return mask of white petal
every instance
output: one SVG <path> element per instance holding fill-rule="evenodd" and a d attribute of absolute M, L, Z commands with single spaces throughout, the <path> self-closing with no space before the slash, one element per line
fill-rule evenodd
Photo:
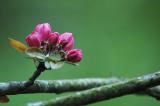
<path fill-rule="evenodd" d="M 61 62 L 56 63 L 50 62 L 51 69 L 58 69 L 62 67 L 63 65 L 63 63 Z"/>
<path fill-rule="evenodd" d="M 51 69 L 51 66 L 49 62 L 47 60 L 45 63 L 45 68 L 47 69 Z"/>
<path fill-rule="evenodd" d="M 39 48 L 28 48 L 25 52 L 29 57 L 34 59 L 41 60 L 43 61 L 43 59 L 44 61 L 46 57 Z"/>

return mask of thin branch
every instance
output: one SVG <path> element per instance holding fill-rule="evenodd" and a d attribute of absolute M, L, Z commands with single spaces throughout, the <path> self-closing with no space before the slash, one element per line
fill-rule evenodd
<path fill-rule="evenodd" d="M 156 86 L 158 86 L 160 83 L 160 72 L 156 72 L 156 73 L 151 74 L 140 77 L 135 78 L 127 81 L 119 82 L 114 84 L 106 85 L 99 87 L 98 87 L 83 91 L 72 94 L 71 94 L 67 96 L 60 97 L 49 101 L 43 102 L 39 102 L 34 104 L 34 103 L 29 104 L 29 106 L 80 106 L 89 104 L 105 100 L 107 100 L 118 97 L 126 95 L 140 92 L 144 91 L 149 88 Z"/>
<path fill-rule="evenodd" d="M 37 70 L 33 73 L 33 75 L 28 79 L 29 80 L 24 83 L 24 87 L 22 87 L 23 90 L 27 89 L 29 87 L 34 84 L 35 81 L 45 69 L 45 67 L 43 63 L 39 63 L 38 68 L 37 66 Z"/>
<path fill-rule="evenodd" d="M 152 97 L 158 100 L 160 100 L 160 86 L 155 86 L 157 87 L 153 87 L 144 91 L 144 92 L 139 93 L 138 95 L 142 95 L 140 94 L 144 95 L 147 95 Z"/>
<path fill-rule="evenodd" d="M 33 74 L 28 80 L 28 81 L 25 82 L 19 86 L 17 90 L 11 89 L 7 87 L 3 87 L 5 88 L 1 87 L 3 88 L 2 91 L 7 88 L 11 90 L 12 91 L 13 90 L 14 91 L 18 91 L 19 93 L 24 92 L 25 92 L 26 89 L 34 84 L 35 81 L 45 69 L 45 67 L 43 63 L 39 63 L 38 67 L 37 68 L 37 69 Z M 2 96 L 0 93 L 0 103 L 9 102 L 9 100 L 7 96 L 6 96 L 4 92 Z M 1 85 L 5 85 L 3 84 L 5 83 L 1 84 Z M 10 83 L 9 85 L 11 85 Z"/>

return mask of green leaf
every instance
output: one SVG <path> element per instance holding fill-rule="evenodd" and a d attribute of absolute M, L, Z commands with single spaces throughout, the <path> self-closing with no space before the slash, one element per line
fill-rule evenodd
<path fill-rule="evenodd" d="M 46 57 L 42 52 L 43 51 L 38 48 L 35 48 L 33 47 L 31 48 L 26 49 L 25 54 L 26 52 L 26 55 L 35 60 L 42 61 L 44 61 Z"/>

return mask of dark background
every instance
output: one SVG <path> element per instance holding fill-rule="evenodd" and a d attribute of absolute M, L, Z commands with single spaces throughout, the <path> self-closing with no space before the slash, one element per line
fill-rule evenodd
<path fill-rule="evenodd" d="M 0 82 L 9 81 L 20 81 L 28 79 L 34 71 L 35 67 L 32 61 L 26 58 L 26 56 L 17 52 L 9 46 L 7 38 L 13 38 L 21 41 L 25 43 L 25 37 L 32 32 L 36 24 L 47 22 L 51 24 L 53 28 L 53 31 L 57 31 L 61 33 L 68 32 L 73 32 L 75 39 L 75 48 L 82 48 L 84 57 L 78 68 L 71 65 L 66 65 L 62 68 L 56 71 L 47 71 L 40 76 L 39 79 L 47 80 L 64 79 L 71 79 L 97 77 L 107 78 L 108 77 L 117 76 L 121 78 L 128 78 L 154 72 L 160 69 L 160 2 L 157 0 L 0 0 L 0 69 Z M 149 97 L 141 97 L 132 95 L 114 99 L 109 101 L 102 102 L 90 105 L 91 106 L 140 106 L 159 106 L 159 102 Z M 27 103 L 32 102 L 51 99 L 56 97 L 59 95 L 51 94 L 35 94 L 31 95 L 23 95 L 9 96 L 11 101 L 3 106 L 25 106 Z"/>

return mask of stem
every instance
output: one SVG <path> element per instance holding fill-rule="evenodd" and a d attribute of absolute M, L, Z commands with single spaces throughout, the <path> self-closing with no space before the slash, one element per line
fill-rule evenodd
<path fill-rule="evenodd" d="M 34 84 L 34 82 L 40 75 L 45 69 L 45 67 L 43 63 L 39 63 L 39 64 L 37 68 L 37 69 L 29 79 L 24 85 L 24 89 L 28 88 L 29 87 Z"/>

